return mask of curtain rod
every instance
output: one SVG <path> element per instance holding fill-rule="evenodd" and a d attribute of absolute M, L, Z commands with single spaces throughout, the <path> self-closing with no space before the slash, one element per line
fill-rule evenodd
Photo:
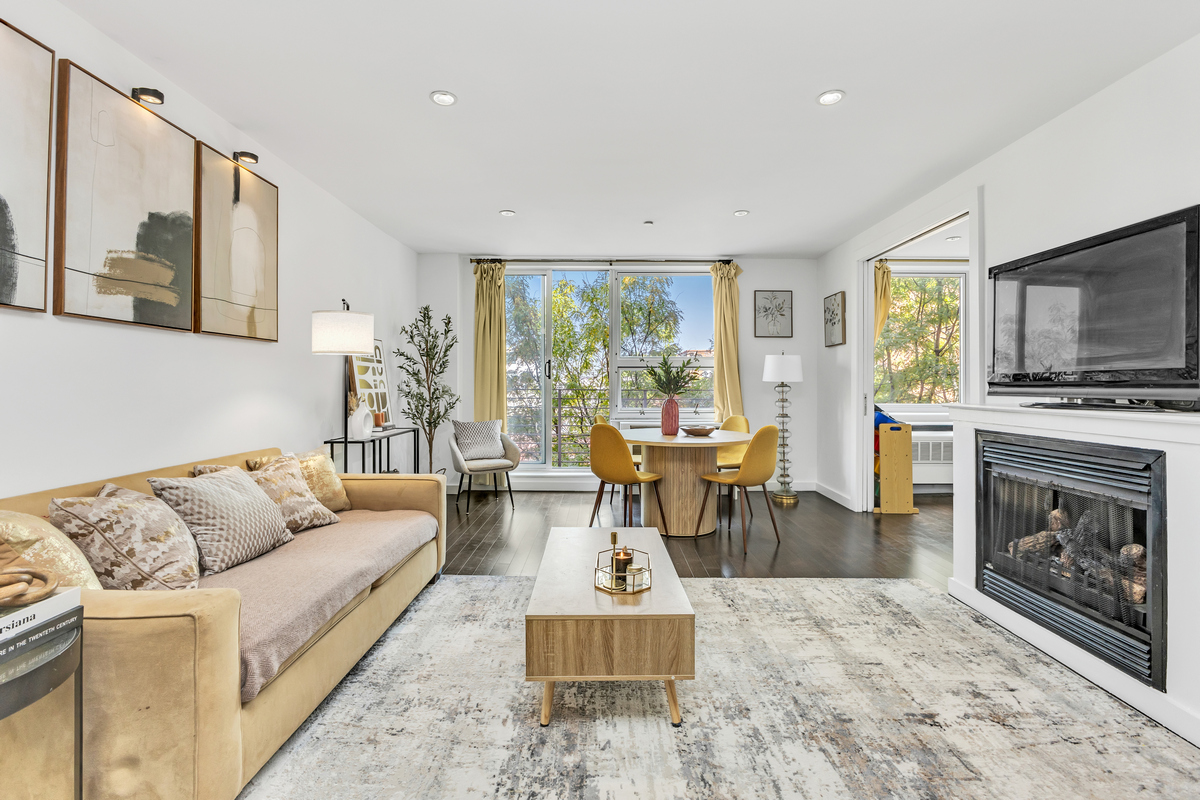
<path fill-rule="evenodd" d="M 640 259 L 618 258 L 601 258 L 579 259 L 565 258 L 559 259 L 497 258 L 470 258 L 471 263 L 503 261 L 510 264 L 521 264 L 548 263 L 552 264 L 563 263 L 608 264 L 610 265 L 627 263 L 632 264 L 659 263 L 670 264 L 698 264 L 731 263 L 733 259 L 722 259 L 718 258 L 706 259 L 662 259 L 648 258 Z"/>
<path fill-rule="evenodd" d="M 885 251 L 876 256 L 873 260 L 880 258 L 887 258 L 886 253 L 894 251 L 909 244 L 913 243 L 969 216 L 969 212 L 963 212 L 963 213 L 916 234 L 895 245 L 891 246 Z"/>

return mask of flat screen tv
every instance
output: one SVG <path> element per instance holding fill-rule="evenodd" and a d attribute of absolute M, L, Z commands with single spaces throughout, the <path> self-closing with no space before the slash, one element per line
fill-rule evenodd
<path fill-rule="evenodd" d="M 988 272 L 993 284 L 993 352 L 988 394 L 1041 395 L 1075 399 L 1086 398 L 1195 401 L 1200 399 L 1200 375 L 1198 371 L 1198 282 L 1200 265 L 1200 206 L 1196 206 L 993 267 Z"/>

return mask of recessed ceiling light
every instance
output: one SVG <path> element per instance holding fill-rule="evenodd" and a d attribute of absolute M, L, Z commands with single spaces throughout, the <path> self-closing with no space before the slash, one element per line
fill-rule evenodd
<path fill-rule="evenodd" d="M 962 238 L 962 236 L 954 235 L 956 236 L 952 236 L 946 237 L 946 241 L 953 242 L 960 241 Z"/>
<path fill-rule="evenodd" d="M 509 209 L 506 209 L 499 211 L 499 214 L 503 216 L 509 217 L 516 216 L 516 211 Z"/>
<path fill-rule="evenodd" d="M 430 95 L 430 99 L 436 104 L 443 106 L 449 106 L 455 104 L 457 100 L 456 96 L 450 92 L 442 90 L 435 90 Z"/>
<path fill-rule="evenodd" d="M 823 105 L 832 105 L 841 101 L 845 96 L 845 92 L 841 90 L 829 90 L 820 94 L 817 99 L 818 102 Z"/>
<path fill-rule="evenodd" d="M 738 210 L 734 212 L 733 211 L 733 215 L 737 217 L 742 217 L 747 216 L 750 212 L 747 210 Z"/>
<path fill-rule="evenodd" d="M 653 220 L 647 220 L 643 222 L 644 227 L 645 226 L 651 226 L 655 224 Z"/>

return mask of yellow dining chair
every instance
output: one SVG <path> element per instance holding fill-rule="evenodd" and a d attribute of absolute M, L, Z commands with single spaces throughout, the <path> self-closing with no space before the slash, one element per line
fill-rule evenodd
<path fill-rule="evenodd" d="M 605 424 L 597 424 L 590 430 L 590 469 L 601 481 L 589 523 L 589 527 L 593 524 L 603 497 L 603 490 L 606 483 L 628 487 L 649 483 L 653 485 L 664 534 L 669 532 L 657 485 L 662 476 L 657 474 L 642 472 L 635 468 L 627 443 L 615 427 Z M 633 523 L 633 507 L 631 494 L 623 492 L 623 516 L 626 525 L 631 527 Z"/>
<path fill-rule="evenodd" d="M 701 509 L 696 525 L 696 535 L 698 535 L 705 507 L 712 484 L 740 487 L 741 513 L 744 555 L 747 551 L 746 507 L 749 502 L 747 488 L 753 486 L 761 486 L 767 503 L 776 537 L 780 541 L 776 520 L 766 487 L 766 483 L 774 474 L 776 463 L 776 449 L 778 445 L 778 427 L 770 424 L 757 431 L 748 446 L 737 473 L 713 473 L 700 476 L 707 482 Z"/>
<path fill-rule="evenodd" d="M 740 468 L 743 457 L 748 447 L 748 443 L 721 446 L 717 448 L 718 471 Z M 745 433 L 750 433 L 749 420 L 743 415 L 732 415 L 721 424 L 720 429 L 730 431 Z M 733 498 L 733 492 L 731 488 L 729 502 L 729 524 L 732 525 Z M 719 514 L 721 495 L 720 487 L 718 486 L 717 506 Z M 751 519 L 754 513 L 751 506 Z"/>
<path fill-rule="evenodd" d="M 635 467 L 640 467 L 643 462 L 640 445 L 632 445 L 632 457 Z M 597 414 L 594 418 L 594 424 L 608 424 L 608 420 L 605 416 Z M 610 494 L 610 505 L 615 497 L 615 492 L 616 484 L 613 484 Z"/>

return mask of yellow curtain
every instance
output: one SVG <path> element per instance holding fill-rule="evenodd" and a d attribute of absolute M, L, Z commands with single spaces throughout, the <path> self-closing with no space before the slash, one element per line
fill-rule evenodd
<path fill-rule="evenodd" d="M 892 297 L 891 292 L 891 271 L 886 259 L 880 259 L 875 262 L 874 322 L 874 340 L 878 340 L 889 316 Z"/>
<path fill-rule="evenodd" d="M 737 278 L 743 270 L 734 262 L 719 262 L 712 265 L 714 310 L 714 403 L 718 422 L 722 422 L 730 416 L 743 414 L 738 357 L 739 292 Z"/>
<path fill-rule="evenodd" d="M 474 378 L 474 417 L 476 421 L 501 419 L 501 429 L 506 431 L 506 348 L 504 276 L 506 265 L 504 261 L 481 261 L 474 264 L 475 284 L 475 320 L 474 341 L 475 355 Z"/>

